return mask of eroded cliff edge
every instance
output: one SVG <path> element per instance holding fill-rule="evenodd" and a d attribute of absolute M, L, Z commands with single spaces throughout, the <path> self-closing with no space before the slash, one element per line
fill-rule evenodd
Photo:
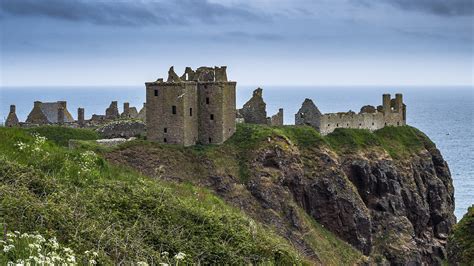
<path fill-rule="evenodd" d="M 364 130 L 340 129 L 324 138 L 309 127 L 276 127 L 239 125 L 237 133 L 223 145 L 186 148 L 139 142 L 132 143 L 110 152 L 105 156 L 113 163 L 128 165 L 147 175 L 161 179 L 189 182 L 210 188 L 231 204 L 243 210 L 252 217 L 272 227 L 296 246 L 307 258 L 317 262 L 323 262 L 318 245 L 309 237 L 308 216 L 368 256 L 370 261 L 406 264 L 410 262 L 440 264 L 446 257 L 446 239 L 455 221 L 453 187 L 448 166 L 435 146 L 422 132 L 410 127 L 388 127 L 372 133 Z"/>

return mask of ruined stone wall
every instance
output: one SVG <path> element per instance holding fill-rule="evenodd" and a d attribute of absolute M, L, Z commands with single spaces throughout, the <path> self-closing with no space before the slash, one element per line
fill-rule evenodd
<path fill-rule="evenodd" d="M 260 124 L 268 124 L 266 109 L 266 104 L 263 100 L 263 91 L 261 88 L 257 88 L 253 93 L 252 98 L 244 104 L 243 108 L 239 110 L 240 114 L 243 116 L 245 123 Z"/>
<path fill-rule="evenodd" d="M 298 112 L 295 115 L 295 124 L 298 125 L 308 125 L 313 127 L 318 131 L 320 131 L 321 118 L 322 114 L 316 106 L 311 99 L 306 98 Z"/>
<path fill-rule="evenodd" d="M 283 112 L 283 108 L 280 108 L 277 114 L 276 114 L 271 117 L 270 124 L 278 126 L 279 125 L 283 125 L 284 121 Z"/>
<path fill-rule="evenodd" d="M 39 101 L 35 101 L 34 104 L 32 111 L 30 113 L 27 118 L 25 122 L 27 123 L 34 124 L 42 125 L 43 124 L 48 124 L 49 122 L 47 118 L 41 109 L 41 104 L 43 104 Z"/>
<path fill-rule="evenodd" d="M 161 143 L 180 144 L 187 146 L 196 144 L 198 136 L 197 101 L 197 87 L 195 82 L 159 82 L 155 83 L 146 83 L 147 97 L 147 110 L 146 114 L 147 132 L 147 139 Z M 192 117 L 190 114 L 191 107 L 193 111 Z M 177 112 L 173 115 L 173 109 Z"/>

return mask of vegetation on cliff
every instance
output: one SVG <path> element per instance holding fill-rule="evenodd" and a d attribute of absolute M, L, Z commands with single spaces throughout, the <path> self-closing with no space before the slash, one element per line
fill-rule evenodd
<path fill-rule="evenodd" d="M 90 259 L 84 252 L 98 252 L 97 260 L 104 263 L 141 261 L 154 262 L 166 261 L 163 252 L 171 257 L 183 251 L 186 262 L 215 263 L 260 263 L 291 264 L 309 261 L 328 265 L 357 264 L 367 260 L 362 252 L 369 256 L 373 238 L 375 250 L 391 261 L 403 263 L 408 261 L 427 262 L 424 247 L 406 246 L 402 241 L 383 244 L 376 235 L 371 235 L 371 226 L 387 226 L 379 220 L 371 225 L 369 208 L 385 217 L 401 217 L 390 221 L 395 231 L 412 235 L 414 221 L 419 220 L 416 230 L 424 230 L 424 223 L 429 223 L 429 202 L 414 206 L 424 198 L 420 191 L 443 191 L 443 184 L 429 176 L 415 182 L 412 177 L 397 170 L 397 164 L 404 161 L 413 176 L 421 171 L 434 172 L 430 155 L 417 157 L 420 150 L 436 148 L 424 134 L 412 127 L 389 127 L 373 132 L 355 129 L 339 129 L 327 136 L 322 136 L 309 126 L 269 126 L 238 124 L 237 133 L 222 145 L 209 145 L 186 147 L 153 143 L 142 140 L 131 141 L 114 148 L 104 148 L 91 141 L 98 137 L 91 131 L 48 127 L 25 130 L 0 128 L 0 165 L 1 223 L 6 224 L 8 229 L 29 233 L 37 232 L 47 238 L 57 237 L 59 243 L 75 251 L 79 261 Z M 64 149 L 69 139 L 82 139 L 75 150 Z M 382 159 L 370 163 L 365 153 L 375 153 Z M 398 195 L 401 189 L 392 190 L 391 182 L 398 182 L 407 198 Z M 424 215 L 412 217 L 407 208 Z M 48 141 L 43 140 L 39 135 L 48 136 Z M 403 255 L 408 251 L 412 252 L 411 257 Z M 438 170 L 444 168 L 440 159 Z M 395 208 L 388 205 L 397 201 Z"/>
<path fill-rule="evenodd" d="M 448 241 L 448 259 L 451 264 L 472 265 L 474 262 L 474 205 L 470 207 L 469 206 L 468 211 L 458 223 L 454 227 L 453 232 L 450 237 Z"/>
<path fill-rule="evenodd" d="M 134 172 L 110 165 L 94 152 L 81 150 L 68 151 L 39 135 L 31 135 L 20 129 L 0 128 L 0 214 L 0 223 L 11 235 L 13 231 L 40 235 L 46 238 L 57 238 L 57 242 L 75 251 L 79 262 L 89 259 L 86 252 L 97 252 L 96 261 L 103 263 L 125 263 L 144 261 L 151 263 L 166 262 L 166 256 L 174 256 L 184 252 L 186 262 L 243 264 L 268 262 L 278 264 L 300 263 L 300 256 L 285 240 L 246 216 L 242 212 L 231 207 L 205 189 L 183 184 L 167 183 L 149 179 Z M 2 243 L 0 262 L 18 258 L 8 256 L 20 247 L 4 248 L 8 243 Z M 62 143 L 62 133 L 56 142 Z M 0 238 L 5 238 L 3 229 Z"/>

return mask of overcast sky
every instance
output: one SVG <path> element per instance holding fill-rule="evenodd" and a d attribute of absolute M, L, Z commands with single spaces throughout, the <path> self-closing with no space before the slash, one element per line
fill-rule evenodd
<path fill-rule="evenodd" d="M 202 65 L 228 65 L 228 77 L 244 85 L 473 85 L 473 5 L 471 0 L 200 0 L 131 0 L 127 1 L 101 0 L 0 0 L 1 39 L 1 85 L 138 85 L 167 75 L 168 66 L 174 65 L 179 75 L 187 65 L 195 68 Z"/>

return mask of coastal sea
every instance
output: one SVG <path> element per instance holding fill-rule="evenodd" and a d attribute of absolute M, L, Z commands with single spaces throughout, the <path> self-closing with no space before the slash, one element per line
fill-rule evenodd
<path fill-rule="evenodd" d="M 352 110 L 358 112 L 363 105 L 381 105 L 383 93 L 403 93 L 404 101 L 407 106 L 407 119 L 409 124 L 423 131 L 434 141 L 448 163 L 453 177 L 455 190 L 456 218 L 460 219 L 470 205 L 474 204 L 474 87 L 468 87 L 354 87 L 317 87 L 263 86 L 264 90 L 263 95 L 267 105 L 267 112 L 269 116 L 276 113 L 279 108 L 284 108 L 284 117 L 285 124 L 294 124 L 294 115 L 301 105 L 305 98 L 311 98 L 323 113 L 332 112 L 338 112 Z M 103 114 L 106 108 L 112 100 L 119 101 L 119 110 L 122 106 L 124 100 L 140 109 L 145 101 L 145 91 L 143 86 L 129 87 L 119 86 L 97 87 L 0 87 L 0 123 L 3 123 L 8 113 L 10 104 L 16 104 L 18 118 L 23 122 L 31 110 L 35 100 L 46 102 L 51 101 L 66 100 L 70 113 L 77 119 L 77 107 L 84 107 L 87 119 L 93 114 Z M 255 87 L 245 86 L 238 86 L 237 91 L 237 104 L 239 108 L 250 98 Z"/>

